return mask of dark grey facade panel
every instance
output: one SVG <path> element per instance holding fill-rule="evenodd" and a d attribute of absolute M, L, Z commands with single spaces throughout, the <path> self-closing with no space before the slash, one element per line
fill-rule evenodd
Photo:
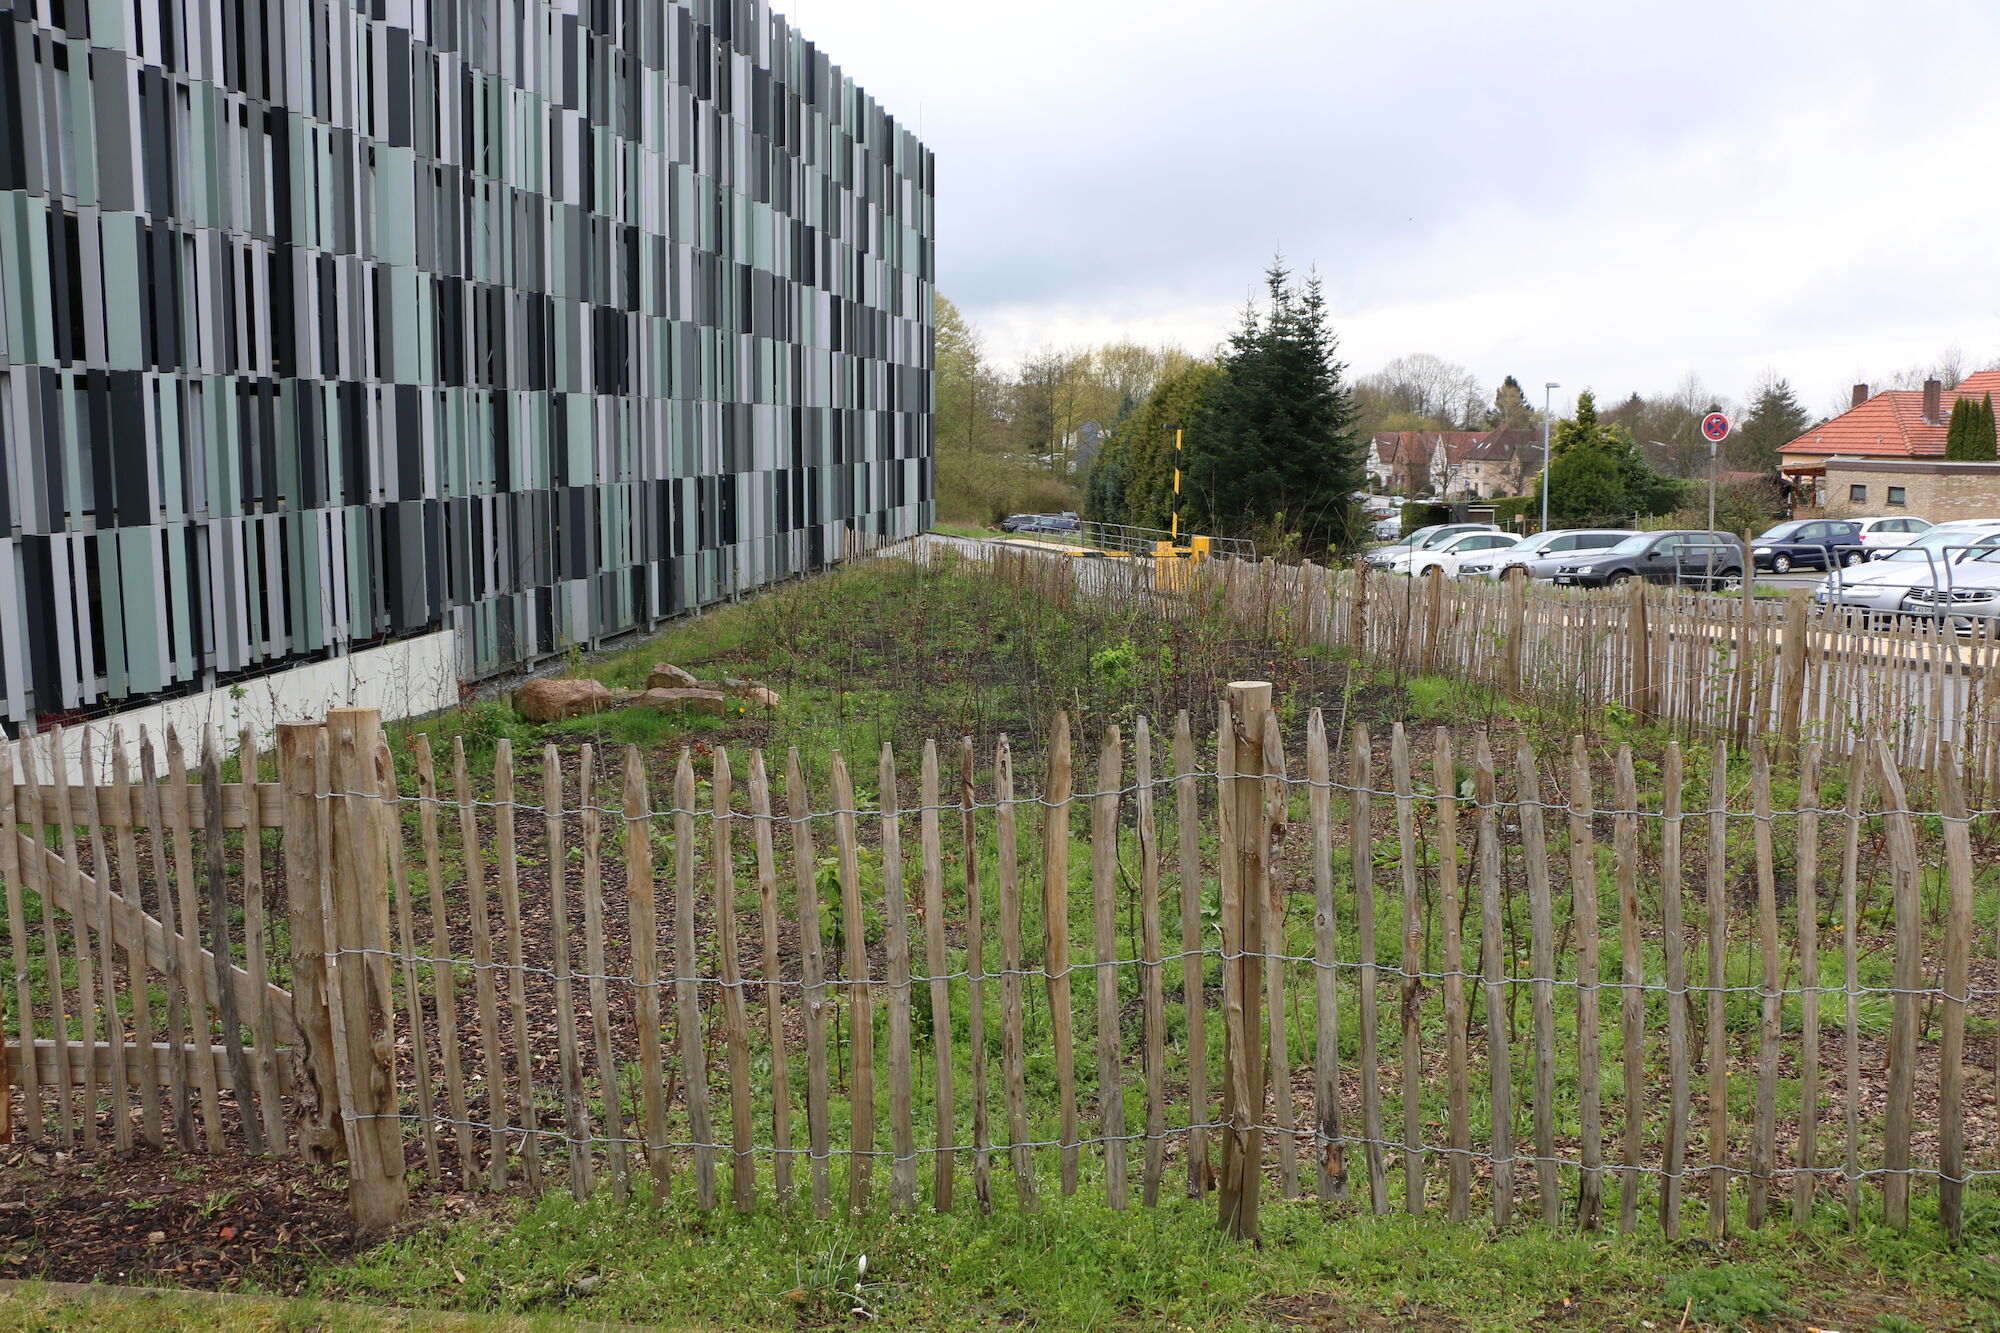
<path fill-rule="evenodd" d="M 143 4 L 0 0 L 0 706 L 11 723 L 186 691 L 411 634 L 457 629 L 468 675 L 488 675 L 827 563 L 853 540 L 918 531 L 931 517 L 934 162 L 927 150 L 759 0 L 371 0 L 149 0 Z"/>

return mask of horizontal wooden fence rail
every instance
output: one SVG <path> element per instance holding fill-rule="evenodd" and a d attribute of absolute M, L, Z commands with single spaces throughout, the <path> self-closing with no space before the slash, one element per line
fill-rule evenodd
<path fill-rule="evenodd" d="M 292 1081 L 280 1048 L 298 1041 L 289 995 L 267 949 L 274 923 L 264 901 L 271 788 L 257 784 L 258 748 L 247 733 L 237 744 L 244 782 L 222 783 L 220 746 L 213 735 L 204 739 L 195 780 L 179 737 L 169 732 L 163 754 L 142 734 L 137 785 L 133 783 L 122 734 L 111 735 L 109 785 L 98 785 L 88 734 L 72 771 L 59 729 L 40 743 L 21 743 L 0 766 L 0 880 L 4 880 L 12 984 L 5 998 L 9 1021 L 8 1082 L 22 1091 L 21 1122 L 26 1134 L 81 1147 L 178 1144 L 215 1153 L 235 1143 L 258 1153 L 287 1143 L 285 1100 Z"/>
<path fill-rule="evenodd" d="M 1059 715 L 1038 754 L 956 740 L 866 756 L 685 751 L 664 771 L 632 748 L 433 753 L 421 735 L 400 755 L 354 710 L 281 736 L 282 832 L 188 820 L 183 749 L 142 747 L 140 785 L 114 772 L 112 805 L 144 820 L 113 827 L 34 751 L 0 787 L 11 1058 L 23 1133 L 72 1145 L 303 1152 L 347 1163 L 358 1218 L 393 1222 L 411 1189 L 606 1191 L 652 1207 L 1022 1207 L 1093 1191 L 1118 1208 L 1213 1192 L 1225 1228 L 1255 1235 L 1262 1196 L 1339 1198 L 1358 1208 L 1713 1233 L 1825 1209 L 1907 1225 L 1913 1198 L 1930 1195 L 1955 1231 L 1967 1186 L 2000 1172 L 1995 1125 L 1965 1112 L 1995 1089 L 1967 1052 L 1967 1024 L 2000 1010 L 1990 979 L 2000 940 L 1972 929 L 1973 853 L 1993 814 L 1970 811 L 1952 748 L 1931 771 L 1903 764 L 1885 736 L 1847 747 L 1755 735 L 1741 760 L 1719 747 L 1669 747 L 1656 767 L 1628 749 L 1502 744 L 1482 732 L 1335 732 L 1317 709 L 1288 730 L 1257 683 L 1238 683 L 1214 720 L 1135 721 L 1082 744 Z M 205 813 L 226 810 L 213 743 L 200 759 Z"/>

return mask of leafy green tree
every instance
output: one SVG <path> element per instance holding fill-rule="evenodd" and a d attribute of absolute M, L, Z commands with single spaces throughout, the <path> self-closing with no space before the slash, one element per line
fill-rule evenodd
<path fill-rule="evenodd" d="M 1206 392 L 1222 373 L 1214 362 L 1197 362 L 1168 374 L 1139 406 L 1124 417 L 1099 451 L 1087 479 L 1085 504 L 1092 519 L 1160 529 L 1171 528 L 1174 504 L 1175 426 L 1181 426 L 1184 447 L 1186 432 Z"/>
<path fill-rule="evenodd" d="M 1613 450 L 1587 444 L 1574 447 L 1554 459 L 1548 470 L 1549 511 L 1552 523 L 1578 523 L 1605 520 L 1627 511 L 1624 504 L 1625 491 L 1623 471 Z"/>
<path fill-rule="evenodd" d="M 1579 395 L 1574 417 L 1555 424 L 1551 439 L 1551 461 L 1542 484 L 1548 486 L 1550 521 L 1569 523 L 1606 521 L 1634 514 L 1656 516 L 1670 513 L 1681 504 L 1689 490 L 1687 482 L 1660 473 L 1644 459 L 1628 426 L 1600 423 L 1593 392 L 1586 390 Z"/>
<path fill-rule="evenodd" d="M 1750 410 L 1739 429 L 1727 446 L 1731 462 L 1741 471 L 1775 472 L 1779 465 L 1781 450 L 1811 427 L 1811 419 L 1799 403 L 1788 381 L 1782 378 L 1768 379 L 1758 390 Z"/>
<path fill-rule="evenodd" d="M 1266 308 L 1249 307 L 1223 358 L 1222 373 L 1209 385 L 1190 421 L 1185 454 L 1184 516 L 1198 528 L 1224 535 L 1269 533 L 1278 525 L 1308 552 L 1354 549 L 1363 530 L 1351 495 L 1365 485 L 1365 442 L 1354 429 L 1355 410 L 1328 318 L 1321 282 L 1315 277 L 1297 286 L 1280 259 L 1266 273 Z"/>
<path fill-rule="evenodd" d="M 1537 414 L 1528 402 L 1522 386 L 1512 374 L 1505 377 L 1495 396 L 1493 407 L 1488 416 L 1489 427 L 1495 429 L 1521 429 L 1536 424 Z"/>

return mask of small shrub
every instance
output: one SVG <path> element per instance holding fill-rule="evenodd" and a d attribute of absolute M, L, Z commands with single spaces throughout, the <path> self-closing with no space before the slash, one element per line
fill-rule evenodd
<path fill-rule="evenodd" d="M 1888 1313 L 1880 1315 L 1869 1325 L 1869 1333 L 1928 1333 L 1928 1327 L 1916 1320 L 1899 1314 Z"/>
<path fill-rule="evenodd" d="M 1405 686 L 1408 699 L 1408 716 L 1410 721 L 1416 722 L 1445 720 L 1450 716 L 1452 702 L 1458 683 L 1445 676 L 1421 676 L 1410 679 Z"/>
<path fill-rule="evenodd" d="M 1664 1284 L 1665 1305 L 1675 1313 L 1686 1312 L 1690 1324 L 1713 1325 L 1730 1329 L 1743 1328 L 1748 1321 L 1786 1317 L 1796 1313 L 1783 1285 L 1769 1274 L 1754 1268 L 1734 1264 L 1674 1276 Z"/>
<path fill-rule="evenodd" d="M 1122 691 L 1129 685 L 1138 668 L 1138 655 L 1129 637 L 1116 645 L 1094 653 L 1090 660 L 1092 672 L 1103 687 L 1111 691 Z"/>

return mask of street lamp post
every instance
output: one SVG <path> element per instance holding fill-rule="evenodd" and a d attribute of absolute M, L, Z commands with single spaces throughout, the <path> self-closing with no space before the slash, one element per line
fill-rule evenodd
<path fill-rule="evenodd" d="M 1549 524 L 1550 437 L 1551 406 L 1553 389 L 1561 386 L 1556 382 L 1546 382 L 1545 387 L 1545 406 L 1543 428 L 1544 461 L 1541 476 L 1541 518 L 1540 531 L 1547 532 Z"/>

